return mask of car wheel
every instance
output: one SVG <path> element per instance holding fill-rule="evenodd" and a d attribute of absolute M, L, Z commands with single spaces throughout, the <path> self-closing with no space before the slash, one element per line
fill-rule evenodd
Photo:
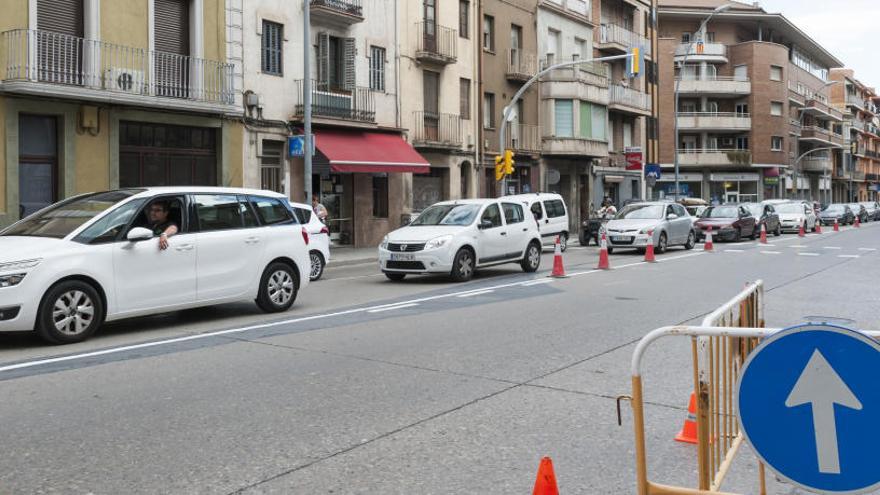
<path fill-rule="evenodd" d="M 742 233 L 740 228 L 737 228 L 735 232 L 734 238 L 734 242 L 740 242 L 742 238 Z"/>
<path fill-rule="evenodd" d="M 646 248 L 637 248 L 636 251 L 639 254 L 645 254 L 646 252 Z"/>
<path fill-rule="evenodd" d="M 696 236 L 694 232 L 695 231 L 691 231 L 688 236 L 686 243 L 683 247 L 687 250 L 693 250 L 696 244 Z"/>
<path fill-rule="evenodd" d="M 656 250 L 659 255 L 665 253 L 668 247 L 668 241 L 666 232 L 661 232 L 658 242 L 657 248 Z"/>
<path fill-rule="evenodd" d="M 44 296 L 40 305 L 35 329 L 42 339 L 53 344 L 69 344 L 83 341 L 89 338 L 99 327 L 103 323 L 104 313 L 103 302 L 95 288 L 88 283 L 76 280 L 70 280 L 59 283 L 50 288 Z"/>
<path fill-rule="evenodd" d="M 815 221 L 811 229 L 811 232 L 815 233 L 817 229 L 817 227 L 818 221 Z"/>
<path fill-rule="evenodd" d="M 280 262 L 273 262 L 265 269 L 261 278 L 260 285 L 256 302 L 259 308 L 268 313 L 282 312 L 288 310 L 292 305 L 297 297 L 298 287 L 297 275 L 290 265 Z"/>
<path fill-rule="evenodd" d="M 607 247 L 607 252 L 609 255 L 613 253 L 614 252 L 614 248 L 610 247 Z"/>
<path fill-rule="evenodd" d="M 521 262 L 521 266 L 524 272 L 529 273 L 537 271 L 540 266 L 541 258 L 541 247 L 535 242 L 531 242 L 527 248 L 524 256 Z"/>
<path fill-rule="evenodd" d="M 774 232 L 774 236 L 778 237 L 781 236 L 782 232 L 780 223 L 779 225 L 778 223 Z"/>
<path fill-rule="evenodd" d="M 325 267 L 325 261 L 323 256 L 320 252 L 316 251 L 310 251 L 310 262 L 311 266 L 310 271 L 310 281 L 315 281 L 321 278 Z"/>
<path fill-rule="evenodd" d="M 568 233 L 564 232 L 559 235 L 560 241 L 560 248 L 562 252 L 565 252 L 567 249 Z"/>
<path fill-rule="evenodd" d="M 473 276 L 475 267 L 475 261 L 473 253 L 468 249 L 462 248 L 457 253 L 454 259 L 451 274 L 452 279 L 457 282 L 462 282 L 470 280 Z"/>
<path fill-rule="evenodd" d="M 394 281 L 401 281 L 405 279 L 406 275 L 405 273 L 398 273 L 384 272 L 384 274 L 389 280 Z"/>
<path fill-rule="evenodd" d="M 589 239 L 590 239 L 586 234 L 586 232 L 582 232 L 579 236 L 579 244 L 582 246 L 588 246 L 589 244 Z"/>

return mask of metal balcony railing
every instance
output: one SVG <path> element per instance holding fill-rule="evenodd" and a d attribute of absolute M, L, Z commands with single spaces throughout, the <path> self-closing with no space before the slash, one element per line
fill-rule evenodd
<path fill-rule="evenodd" d="M 631 88 L 620 85 L 610 85 L 610 104 L 616 104 L 623 105 L 645 111 L 651 110 L 651 95 Z"/>
<path fill-rule="evenodd" d="M 644 54 L 650 56 L 651 54 L 651 45 L 645 37 L 621 26 L 613 23 L 603 23 L 600 27 L 600 43 L 613 43 L 621 45 L 625 47 L 640 47 L 644 50 Z"/>
<path fill-rule="evenodd" d="M 417 22 L 417 37 L 416 58 L 420 60 L 425 60 L 440 63 L 454 63 L 457 59 L 457 45 L 458 39 L 456 30 L 433 23 L 429 22 Z"/>
<path fill-rule="evenodd" d="M 718 57 L 727 58 L 728 49 L 726 45 L 719 43 L 692 43 L 682 43 L 676 48 L 675 55 L 677 57 L 682 57 L 686 54 L 689 54 L 689 57 L 702 56 Z M 688 47 L 690 44 L 690 49 L 688 52 Z"/>
<path fill-rule="evenodd" d="M 751 154 L 750 150 L 744 149 L 710 149 L 688 148 L 677 149 L 680 164 L 685 165 L 747 165 L 751 163 Z"/>
<path fill-rule="evenodd" d="M 524 52 L 523 50 L 514 48 L 508 50 L 508 55 L 507 78 L 509 79 L 526 81 L 537 73 L 537 54 Z"/>
<path fill-rule="evenodd" d="M 142 96 L 170 97 L 211 103 L 230 104 L 234 103 L 233 65 L 227 63 L 85 39 L 47 31 L 18 29 L 0 33 L 0 82 L 24 81 L 82 87 L 87 89 Z"/>
<path fill-rule="evenodd" d="M 331 87 L 327 84 L 312 81 L 311 95 L 312 103 L 312 116 L 369 123 L 376 122 L 375 100 L 373 91 L 368 88 L 356 87 L 348 89 Z M 298 117 L 304 116 L 304 99 L 303 95 L 304 87 L 303 80 L 295 80 L 295 98 L 296 96 L 295 112 Z"/>
<path fill-rule="evenodd" d="M 867 103 L 863 99 L 855 95 L 847 94 L 846 97 L 846 105 L 854 106 L 860 109 L 865 109 Z"/>
<path fill-rule="evenodd" d="M 323 7 L 344 14 L 357 17 L 363 17 L 363 11 L 362 0 L 310 0 L 311 6 L 318 7 Z"/>
<path fill-rule="evenodd" d="M 541 148 L 541 141 L 540 130 L 537 125 L 527 124 L 522 124 L 514 122 L 509 125 L 506 140 L 506 147 L 517 151 L 538 152 Z"/>
<path fill-rule="evenodd" d="M 422 146 L 460 147 L 462 143 L 461 120 L 459 115 L 448 114 L 422 111 L 413 112 L 414 126 L 412 140 L 414 145 Z"/>

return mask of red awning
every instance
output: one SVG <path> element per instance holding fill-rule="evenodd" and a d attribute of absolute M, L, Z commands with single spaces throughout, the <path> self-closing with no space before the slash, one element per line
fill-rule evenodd
<path fill-rule="evenodd" d="M 403 172 L 423 174 L 430 172 L 430 163 L 397 134 L 368 131 L 321 130 L 315 133 L 315 144 L 321 158 L 325 158 L 332 172 L 341 173 L 388 173 Z"/>

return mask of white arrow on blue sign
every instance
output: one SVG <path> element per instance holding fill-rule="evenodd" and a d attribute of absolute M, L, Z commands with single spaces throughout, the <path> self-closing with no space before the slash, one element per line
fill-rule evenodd
<path fill-rule="evenodd" d="M 880 472 L 876 461 L 880 446 L 880 387 L 876 384 L 880 373 L 880 343 L 855 330 L 827 324 L 806 324 L 783 330 L 765 339 L 751 355 L 741 371 L 737 394 L 737 415 L 746 440 L 761 459 L 781 476 L 802 488 L 820 493 L 864 493 L 880 488 Z"/>

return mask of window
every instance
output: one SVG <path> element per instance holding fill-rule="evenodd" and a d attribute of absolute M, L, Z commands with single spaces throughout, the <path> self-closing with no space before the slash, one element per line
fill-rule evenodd
<path fill-rule="evenodd" d="M 324 33 L 319 33 L 317 51 L 317 76 L 318 90 L 349 90 L 355 87 L 355 70 L 356 46 L 354 38 L 340 38 Z"/>
<path fill-rule="evenodd" d="M 506 222 L 509 225 L 524 222 L 524 214 L 522 206 L 518 204 L 508 203 L 502 203 L 502 207 L 503 209 Z"/>
<path fill-rule="evenodd" d="M 749 138 L 747 137 L 737 137 L 736 148 L 736 149 L 741 150 L 748 150 L 749 148 Z"/>
<path fill-rule="evenodd" d="M 552 29 L 548 29 L 546 61 L 547 65 L 551 65 L 555 63 L 560 49 L 560 32 Z"/>
<path fill-rule="evenodd" d="M 772 116 L 782 116 L 783 114 L 783 103 L 781 102 L 771 102 L 770 112 Z"/>
<path fill-rule="evenodd" d="M 277 192 L 283 192 L 282 153 L 284 145 L 283 141 L 262 140 L 262 152 L 260 157 L 261 189 Z"/>
<path fill-rule="evenodd" d="M 486 208 L 481 217 L 481 224 L 487 221 L 491 223 L 491 227 L 489 228 L 494 228 L 502 226 L 502 221 L 500 211 L 498 205 L 493 203 Z"/>
<path fill-rule="evenodd" d="M 607 110 L 605 106 L 597 105 L 591 105 L 592 115 L 592 138 L 598 140 L 606 140 L 607 114 Z"/>
<path fill-rule="evenodd" d="M 574 133 L 573 100 L 555 100 L 554 104 L 555 132 L 555 137 L 573 137 Z"/>
<path fill-rule="evenodd" d="M 692 40 L 692 34 L 689 32 L 683 32 L 681 36 L 681 42 L 684 43 L 690 43 Z"/>
<path fill-rule="evenodd" d="M 580 101 L 580 137 L 587 138 L 592 138 L 592 104 L 585 101 Z"/>
<path fill-rule="evenodd" d="M 771 151 L 783 151 L 784 147 L 784 141 L 783 137 L 777 136 L 773 136 L 771 139 Z"/>
<path fill-rule="evenodd" d="M 708 43 L 715 43 L 715 32 L 706 32 L 706 37 L 705 41 Z"/>
<path fill-rule="evenodd" d="M 556 218 L 561 217 L 566 215 L 565 206 L 561 200 L 549 200 L 544 202 L 544 207 L 547 213 L 547 218 Z"/>
<path fill-rule="evenodd" d="M 385 91 L 385 61 L 386 51 L 384 47 L 371 46 L 370 51 L 370 89 L 377 91 Z"/>
<path fill-rule="evenodd" d="M 492 16 L 485 15 L 483 21 L 483 49 L 494 52 L 495 48 L 494 31 L 494 17 Z"/>
<path fill-rule="evenodd" d="M 575 47 L 573 55 L 573 59 L 588 59 L 586 45 L 586 41 L 579 38 L 575 38 L 574 43 L 575 43 Z"/>
<path fill-rule="evenodd" d="M 376 218 L 388 218 L 389 214 L 389 207 L 388 180 L 387 176 L 372 176 L 372 216 Z"/>
<path fill-rule="evenodd" d="M 484 120 L 483 124 L 485 129 L 491 129 L 495 128 L 495 95 L 492 93 L 485 93 L 484 96 L 483 108 L 484 116 Z"/>
<path fill-rule="evenodd" d="M 282 75 L 282 57 L 283 35 L 283 25 L 272 21 L 263 20 L 262 41 L 262 49 L 261 64 L 263 73 L 273 75 Z"/>
<path fill-rule="evenodd" d="M 530 210 L 536 220 L 540 220 L 543 219 L 543 212 L 542 207 L 540 202 L 537 202 L 532 204 Z"/>
<path fill-rule="evenodd" d="M 770 80 L 775 81 L 782 81 L 783 75 L 783 69 L 781 66 L 771 65 L 770 68 Z"/>
<path fill-rule="evenodd" d="M 469 39 L 469 26 L 470 4 L 470 0 L 460 0 L 459 5 L 459 34 L 461 38 Z"/>
<path fill-rule="evenodd" d="M 272 225 L 284 223 L 289 223 L 292 219 L 291 213 L 281 199 L 252 196 L 249 199 L 256 210 L 262 224 L 265 225 Z"/>
<path fill-rule="evenodd" d="M 195 195 L 195 202 L 198 218 L 198 222 L 199 230 L 203 232 L 235 229 L 244 228 L 244 221 L 242 217 L 243 210 L 246 211 L 243 204 L 239 202 L 238 197 L 234 195 Z"/>
<path fill-rule="evenodd" d="M 310 223 L 313 212 L 311 209 L 301 208 L 297 208 L 293 208 L 295 218 L 296 218 L 297 222 L 304 225 Z"/>
<path fill-rule="evenodd" d="M 124 234 L 125 227 L 130 223 L 134 216 L 139 212 L 143 202 L 142 200 L 134 200 L 118 208 L 107 215 L 87 228 L 76 237 L 73 241 L 88 244 L 99 244 L 111 242 L 121 239 Z"/>
<path fill-rule="evenodd" d="M 465 120 L 469 120 L 471 111 L 471 102 L 470 98 L 471 90 L 471 83 L 469 79 L 461 78 L 460 81 L 460 117 Z"/>

